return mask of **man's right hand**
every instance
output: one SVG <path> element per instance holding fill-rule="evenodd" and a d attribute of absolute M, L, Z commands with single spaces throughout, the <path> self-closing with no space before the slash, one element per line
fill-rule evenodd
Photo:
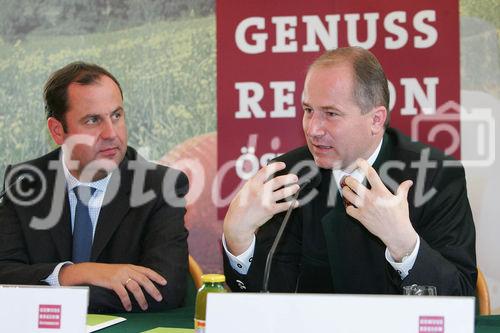
<path fill-rule="evenodd" d="M 160 275 L 154 271 L 146 267 L 128 264 L 110 264 L 86 262 L 87 263 L 72 264 L 63 266 L 59 273 L 59 281 L 61 286 L 88 285 L 98 286 L 112 290 L 117 294 L 126 311 L 131 311 L 132 307 L 131 301 L 127 290 L 132 293 L 142 310 L 147 310 L 148 304 L 142 290 L 143 289 L 158 302 L 162 301 L 162 296 L 160 292 L 152 282 L 155 282 L 163 286 L 168 282 Z"/>
<path fill-rule="evenodd" d="M 298 207 L 298 202 L 294 201 L 278 202 L 294 194 L 299 190 L 298 177 L 293 174 L 289 174 L 280 176 L 270 179 L 273 174 L 287 167 L 284 162 L 276 162 L 268 165 L 259 170 L 256 175 L 247 181 L 232 201 L 225 217 L 223 229 L 228 249 L 233 255 L 237 256 L 246 251 L 251 244 L 255 233 L 259 228 L 276 214 L 287 210 L 292 204 Z"/>

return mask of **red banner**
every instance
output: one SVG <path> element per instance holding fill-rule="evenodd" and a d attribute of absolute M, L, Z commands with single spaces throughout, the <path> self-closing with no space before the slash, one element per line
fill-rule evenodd
<path fill-rule="evenodd" d="M 221 207 L 219 217 L 223 216 L 228 203 L 238 185 L 250 177 L 270 159 L 305 143 L 301 125 L 301 96 L 307 67 L 313 59 L 326 50 L 346 46 L 360 46 L 373 52 L 380 61 L 390 82 L 391 104 L 391 126 L 444 150 L 452 146 L 450 133 L 430 135 L 431 124 L 437 121 L 445 122 L 459 134 L 460 124 L 456 117 L 443 119 L 436 110 L 448 101 L 459 103 L 460 89 L 458 0 L 439 1 L 423 0 L 417 2 L 395 1 L 329 0 L 305 1 L 301 0 L 275 1 L 266 0 L 244 1 L 218 0 L 217 5 L 217 41 L 218 189 L 214 194 Z M 420 121 L 416 129 L 420 133 L 412 133 L 411 123 L 414 116 L 430 115 L 427 121 Z M 461 151 L 457 147 L 451 153 L 458 158 Z"/>

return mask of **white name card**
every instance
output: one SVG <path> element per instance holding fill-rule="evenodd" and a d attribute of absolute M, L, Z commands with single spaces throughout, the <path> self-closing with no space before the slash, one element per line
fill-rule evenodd
<path fill-rule="evenodd" d="M 369 333 L 373 332 L 396 333 L 406 332 L 429 333 L 474 333 L 475 302 L 473 297 L 416 296 L 362 295 L 273 294 L 233 293 L 209 293 L 207 302 L 206 333 L 266 333 L 285 332 L 289 333 L 320 332 L 350 333 L 355 332 Z"/>
<path fill-rule="evenodd" d="M 56 333 L 82 333 L 86 332 L 86 316 L 88 304 L 88 287 L 64 287 L 5 285 L 0 285 L 0 332 L 33 332 Z"/>

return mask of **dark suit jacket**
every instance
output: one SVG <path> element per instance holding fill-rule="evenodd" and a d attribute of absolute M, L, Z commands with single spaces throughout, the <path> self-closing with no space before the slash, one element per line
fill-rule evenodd
<path fill-rule="evenodd" d="M 420 238 L 420 247 L 416 261 L 408 276 L 403 281 L 384 257 L 386 246 L 354 219 L 347 215 L 335 183 L 331 181 L 330 190 L 336 198 L 336 207 L 324 209 L 325 214 L 315 220 L 313 216 L 317 215 L 315 201 L 294 210 L 273 260 L 269 285 L 270 291 L 291 292 L 319 292 L 385 294 L 402 294 L 402 286 L 416 284 L 436 286 L 439 295 L 474 295 L 477 275 L 475 249 L 475 229 L 467 196 L 464 169 L 460 166 L 444 167 L 443 162 L 452 160 L 438 151 L 418 143 L 411 142 L 409 138 L 394 130 L 388 129 L 385 134 L 381 150 L 373 166 L 377 171 L 388 188 L 394 192 L 401 182 L 411 178 L 414 183 L 408 195 L 410 219 Z M 256 236 L 256 247 L 248 274 L 244 276 L 233 270 L 224 255 L 224 267 L 228 285 L 234 290 L 257 291 L 261 289 L 266 257 L 283 218 L 283 213 L 277 215 L 260 228 Z M 286 162 L 288 171 L 300 161 L 312 160 L 312 156 L 306 146 L 283 155 L 277 159 Z M 321 266 L 304 244 L 316 244 L 320 247 L 322 242 L 326 243 L 327 266 Z M 310 239 L 311 235 L 304 232 L 307 223 L 321 223 L 324 239 Z M 424 174 L 415 163 L 420 160 L 422 151 L 434 165 Z M 390 178 L 382 176 L 388 161 L 396 161 L 387 173 Z M 422 200 L 422 194 L 432 190 L 436 191 L 430 200 Z M 323 183 L 319 188 L 325 188 Z"/>
<path fill-rule="evenodd" d="M 184 226 L 185 202 L 183 197 L 188 191 L 188 178 L 180 171 L 148 162 L 129 147 L 122 163 L 113 173 L 107 189 L 96 227 L 90 261 L 102 263 L 126 263 L 140 265 L 153 269 L 167 279 L 168 283 L 163 287 L 157 285 L 163 296 L 163 301 L 158 303 L 144 291 L 150 310 L 155 310 L 178 307 L 183 301 L 186 286 L 188 257 L 187 240 L 188 233 Z M 45 284 L 42 280 L 48 277 L 58 263 L 72 260 L 72 235 L 69 204 L 62 165 L 59 158 L 60 148 L 42 157 L 25 163 L 7 168 L 5 186 L 15 183 L 0 205 L 0 284 Z M 112 290 L 90 285 L 89 312 L 117 312 L 124 311 L 119 299 Z M 151 192 L 154 198 L 144 203 L 134 202 L 138 194 Z M 134 311 L 141 311 L 134 297 L 130 294 Z M 16 181 L 21 174 L 28 175 L 21 181 Z M 25 198 L 24 203 L 16 198 Z"/>

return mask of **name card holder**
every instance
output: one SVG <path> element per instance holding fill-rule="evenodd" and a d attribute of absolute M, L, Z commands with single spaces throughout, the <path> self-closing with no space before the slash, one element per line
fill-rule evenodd
<path fill-rule="evenodd" d="M 407 332 L 430 333 L 474 333 L 474 297 L 374 295 L 277 294 L 239 293 L 216 294 L 207 295 L 206 333 L 264 333 L 285 332 L 289 333 L 320 332 L 350 333 L 355 332 L 373 332 L 396 333 Z"/>
<path fill-rule="evenodd" d="M 0 332 L 36 332 L 71 333 L 82 333 L 86 332 L 86 316 L 88 304 L 88 295 L 89 291 L 87 287 L 61 287 L 39 286 L 7 285 L 0 285 Z"/>

